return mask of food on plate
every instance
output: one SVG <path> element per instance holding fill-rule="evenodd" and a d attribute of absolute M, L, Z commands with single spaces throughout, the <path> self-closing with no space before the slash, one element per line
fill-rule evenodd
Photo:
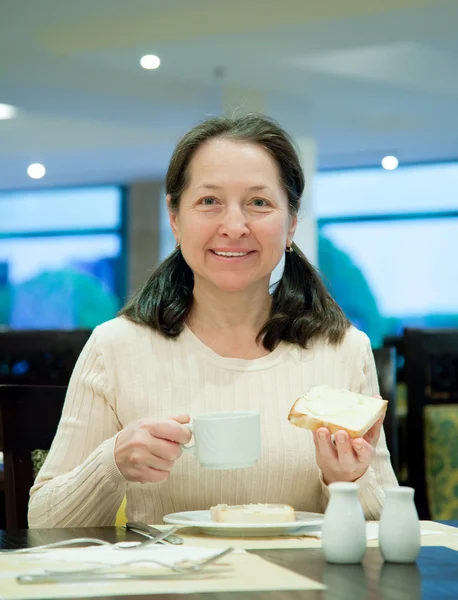
<path fill-rule="evenodd" d="M 219 523 L 274 523 L 291 522 L 296 520 L 295 510 L 290 505 L 276 504 L 263 504 L 259 503 L 255 504 L 234 505 L 220 504 L 210 508 L 211 521 Z"/>
<path fill-rule="evenodd" d="M 351 438 L 363 437 L 371 427 L 386 413 L 388 401 L 356 393 L 343 389 L 339 389 L 328 386 L 322 385 L 313 387 L 304 395 L 297 399 L 290 411 L 288 419 L 293 425 L 314 431 L 322 427 L 326 427 L 333 433 L 339 430 L 346 430 Z"/>

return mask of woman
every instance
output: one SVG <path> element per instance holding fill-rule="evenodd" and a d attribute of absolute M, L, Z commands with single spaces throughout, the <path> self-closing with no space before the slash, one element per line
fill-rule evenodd
<path fill-rule="evenodd" d="M 159 523 L 165 513 L 206 508 L 219 503 L 281 502 L 293 505 L 297 510 L 324 511 L 328 496 L 327 484 L 334 481 L 358 481 L 365 516 L 378 519 L 386 485 L 396 485 L 380 421 L 363 439 L 350 440 L 346 431 L 337 433 L 335 447 L 325 427 L 313 434 L 291 426 L 286 418 L 294 400 L 313 385 L 324 384 L 377 396 L 377 379 L 368 337 L 350 325 L 321 282 L 318 275 L 293 241 L 304 183 L 299 159 L 289 136 L 273 121 L 253 114 L 236 118 L 212 118 L 188 132 L 175 148 L 166 177 L 167 203 L 177 246 L 172 255 L 162 263 L 116 319 L 97 327 L 82 353 L 72 376 L 60 425 L 48 457 L 31 491 L 29 522 L 32 527 L 113 525 L 118 507 L 126 494 L 128 519 Z M 184 425 L 192 414 L 239 409 L 258 410 L 261 414 L 263 445 L 261 461 L 254 468 L 223 471 L 204 470 L 190 455 L 181 456 L 180 444 L 189 442 L 190 433 Z M 269 290 L 270 276 L 284 254 L 285 271 L 273 294 Z"/>

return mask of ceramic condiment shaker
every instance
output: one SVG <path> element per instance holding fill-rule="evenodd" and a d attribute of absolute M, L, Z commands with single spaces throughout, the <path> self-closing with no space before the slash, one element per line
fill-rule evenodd
<path fill-rule="evenodd" d="M 382 556 L 387 562 L 407 563 L 415 561 L 419 554 L 421 545 L 420 538 L 420 524 L 417 511 L 414 502 L 414 488 L 401 486 L 386 490 L 386 496 L 379 526 L 379 543 Z"/>
<path fill-rule="evenodd" d="M 322 529 L 322 547 L 326 560 L 332 563 L 355 564 L 361 562 L 366 551 L 366 525 L 363 511 L 358 496 L 359 486 L 355 483 L 336 482 L 329 485 L 330 499 L 324 517 Z"/>

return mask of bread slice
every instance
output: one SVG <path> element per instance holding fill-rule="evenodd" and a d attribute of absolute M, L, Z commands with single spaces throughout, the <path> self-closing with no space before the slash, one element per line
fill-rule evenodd
<path fill-rule="evenodd" d="M 322 427 L 327 427 L 333 434 L 339 430 L 346 430 L 351 438 L 363 437 L 371 427 L 386 413 L 388 401 L 352 392 L 347 390 L 334 388 L 329 386 L 322 385 L 313 387 L 304 395 L 297 399 L 290 411 L 288 418 L 293 425 L 314 431 Z"/>
<path fill-rule="evenodd" d="M 274 523 L 291 522 L 296 520 L 295 510 L 290 505 L 274 504 L 250 504 L 229 506 L 226 504 L 220 504 L 210 508 L 211 521 L 221 523 Z"/>

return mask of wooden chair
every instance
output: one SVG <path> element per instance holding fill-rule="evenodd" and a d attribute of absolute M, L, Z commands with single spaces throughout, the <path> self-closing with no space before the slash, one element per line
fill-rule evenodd
<path fill-rule="evenodd" d="M 405 362 L 405 372 L 408 400 L 408 410 L 406 426 L 406 435 L 407 439 L 406 456 L 408 475 L 408 484 L 414 488 L 417 508 L 421 519 L 430 519 L 430 513 L 425 473 L 425 408 L 435 405 L 455 405 L 458 412 L 458 329 L 432 330 L 405 329 L 403 342 Z M 441 452 L 445 453 L 449 451 L 444 443 Z"/>
<path fill-rule="evenodd" d="M 0 385 L 0 449 L 4 454 L 4 474 L 6 525 L 7 531 L 27 527 L 27 517 L 29 492 L 34 480 L 32 453 L 35 449 L 49 450 L 58 426 L 65 398 L 67 386 L 58 386 Z"/>
<path fill-rule="evenodd" d="M 6 329 L 0 331 L 0 385 L 6 384 L 25 385 L 55 385 L 67 386 L 76 361 L 91 333 L 90 329 L 68 330 L 14 330 Z M 0 528 L 5 527 L 5 473 L 0 467 Z"/>
<path fill-rule="evenodd" d="M 48 331 L 28 330 L 21 331 L 9 330 L 0 332 L 0 384 L 55 385 L 67 385 L 77 359 L 90 335 L 92 330 L 85 329 L 62 331 L 52 330 Z"/>
<path fill-rule="evenodd" d="M 395 472 L 398 476 L 399 470 L 398 431 L 396 415 L 397 381 L 396 358 L 396 350 L 392 347 L 384 347 L 373 350 L 381 396 L 388 401 L 387 411 L 384 423 L 384 427 L 388 449 L 390 453 L 391 461 Z"/>

